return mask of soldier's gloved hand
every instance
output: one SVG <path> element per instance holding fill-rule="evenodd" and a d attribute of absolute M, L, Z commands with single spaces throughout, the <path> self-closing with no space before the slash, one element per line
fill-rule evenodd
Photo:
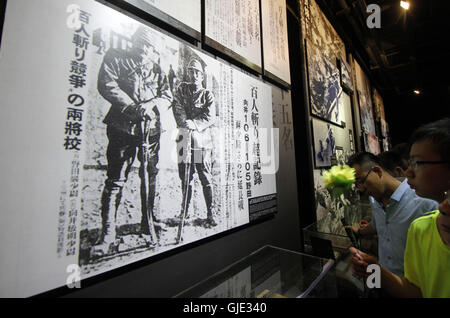
<path fill-rule="evenodd" d="M 186 120 L 186 128 L 190 129 L 191 130 L 197 130 L 197 128 L 193 121 L 191 120 Z"/>
<path fill-rule="evenodd" d="M 151 120 L 154 119 L 155 115 L 154 111 L 153 110 L 156 105 L 153 101 L 151 101 L 141 104 L 141 112 L 143 119 L 147 117 L 148 118 Z"/>

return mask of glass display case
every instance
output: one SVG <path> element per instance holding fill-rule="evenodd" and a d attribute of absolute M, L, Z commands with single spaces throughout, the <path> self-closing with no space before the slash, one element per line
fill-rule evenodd
<path fill-rule="evenodd" d="M 320 241 L 326 240 L 330 241 L 336 257 L 341 252 L 347 251 L 349 247 L 354 246 L 349 236 L 346 232 L 341 218 L 337 216 L 337 213 L 330 212 L 327 216 L 303 229 L 304 240 L 304 244 L 314 248 L 314 246 L 320 244 Z M 370 222 L 371 218 L 371 212 L 370 203 L 363 201 L 359 201 L 355 203 L 343 214 L 346 224 L 351 225 L 357 225 L 359 221 L 364 219 Z M 363 242 L 357 241 L 357 246 L 361 244 Z"/>
<path fill-rule="evenodd" d="M 302 253 L 291 251 L 267 245 L 194 286 L 176 295 L 177 298 L 320 298 L 337 297 L 336 279 L 333 260 L 320 258 Z"/>

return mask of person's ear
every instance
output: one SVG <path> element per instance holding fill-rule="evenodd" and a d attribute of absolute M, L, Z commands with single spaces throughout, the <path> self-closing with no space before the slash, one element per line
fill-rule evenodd
<path fill-rule="evenodd" d="M 381 178 L 382 177 L 384 172 L 382 168 L 380 166 L 376 165 L 375 165 L 372 170 L 375 173 Z"/>

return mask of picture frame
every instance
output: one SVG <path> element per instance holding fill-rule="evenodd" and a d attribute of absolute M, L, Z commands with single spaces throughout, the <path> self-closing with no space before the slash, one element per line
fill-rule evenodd
<path fill-rule="evenodd" d="M 312 126 L 314 146 L 314 158 L 315 168 L 332 167 L 332 157 L 336 157 L 336 152 L 335 137 L 336 133 L 333 125 L 329 123 L 318 119 L 312 118 Z"/>
<path fill-rule="evenodd" d="M 204 0 L 204 36 L 203 47 L 209 50 L 213 53 L 226 59 L 230 58 L 244 66 L 260 74 L 263 73 L 262 65 L 261 34 L 261 9 L 259 0 L 240 0 L 239 7 L 235 6 L 235 1 L 224 1 Z M 247 40 L 243 41 L 244 37 Z"/>
<path fill-rule="evenodd" d="M 341 85 L 344 90 L 350 95 L 352 95 L 354 91 L 354 87 L 351 74 L 351 70 L 350 66 L 345 60 L 342 56 L 338 60 L 339 64 L 340 74 Z"/>
<path fill-rule="evenodd" d="M 277 212 L 275 157 L 274 140 L 262 142 L 259 128 L 273 132 L 272 90 L 270 85 L 228 63 L 223 62 L 197 47 L 139 18 L 125 14 L 115 7 L 94 1 L 68 0 L 31 2 L 26 0 L 8 1 L 2 39 L 2 56 L 0 66 L 2 105 L 5 110 L 3 132 L 17 130 L 25 134 L 28 128 L 38 124 L 42 127 L 29 136 L 29 145 L 2 157 L 4 163 L 28 167 L 39 161 L 39 171 L 30 175 L 26 169 L 4 173 L 7 184 L 16 185 L 32 196 L 21 196 L 21 201 L 7 191 L 3 193 L 3 211 L 9 215 L 29 215 L 19 224 L 28 235 L 24 236 L 6 221 L 0 225 L 3 234 L 23 248 L 3 250 L 4 268 L 9 268 L 10 281 L 2 285 L 4 291 L 24 298 L 65 286 L 68 273 L 62 263 L 76 266 L 79 280 L 85 280 L 158 255 L 167 255 L 193 243 L 203 241 L 262 220 Z M 178 128 L 177 121 L 185 121 L 183 114 L 187 104 L 181 104 L 194 85 L 205 97 L 202 101 L 202 122 L 200 142 L 206 154 L 199 159 L 188 149 L 194 142 L 193 136 Z M 135 107 L 123 113 L 120 109 L 126 99 L 141 106 L 153 101 L 152 113 L 146 116 Z M 28 113 L 20 122 L 14 120 L 23 109 L 17 107 L 17 95 L 21 87 L 33 88 L 21 98 Z M 203 175 L 185 168 L 185 173 L 179 172 L 187 153 L 191 163 L 204 162 Z M 74 22 L 74 27 L 58 27 L 58 20 Z M 14 134 L 8 137 L 17 145 L 24 135 Z M 50 36 L 37 38 L 34 33 L 37 29 Z M 193 70 L 202 74 L 202 79 L 194 81 Z M 25 264 L 40 264 L 30 272 Z M 47 186 L 36 188 L 36 184 L 45 179 Z M 233 186 L 233 192 L 221 187 L 225 183 Z M 128 151 L 124 154 L 118 144 L 126 144 Z M 239 144 L 233 137 L 237 130 L 240 134 Z M 240 170 L 232 162 L 249 168 Z M 51 64 L 52 72 L 43 71 Z M 212 171 L 205 168 L 214 162 Z M 23 28 L 23 18 L 27 21 L 27 28 Z M 71 8 L 71 14 L 60 8 Z M 21 266 L 17 266 L 17 258 L 22 260 Z M 227 132 L 221 135 L 219 127 Z"/>
<path fill-rule="evenodd" d="M 165 24 L 178 30 L 192 38 L 198 41 L 201 41 L 202 30 L 201 29 L 201 17 L 202 13 L 201 8 L 201 0 L 173 0 L 169 2 L 162 0 L 125 0 L 123 1 L 138 9 L 154 17 Z M 187 13 L 186 10 L 190 10 Z"/>
<path fill-rule="evenodd" d="M 349 138 L 350 150 L 353 154 L 355 151 L 354 142 L 354 138 L 353 133 L 351 129 L 347 130 L 349 131 Z"/>
<path fill-rule="evenodd" d="M 312 115 L 338 126 L 343 127 L 345 121 L 343 105 L 340 100 L 343 92 L 340 82 L 340 76 L 339 69 L 322 53 L 318 47 L 314 45 L 308 40 L 306 40 L 307 62 L 307 68 L 310 109 Z"/>

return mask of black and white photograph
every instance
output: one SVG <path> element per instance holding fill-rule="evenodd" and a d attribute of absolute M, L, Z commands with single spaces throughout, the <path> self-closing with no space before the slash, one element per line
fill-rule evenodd
<path fill-rule="evenodd" d="M 184 32 L 194 38 L 200 41 L 201 39 L 201 0 L 172 0 L 168 1 L 164 0 L 123 0 L 134 6 L 152 15 L 162 21 Z"/>
<path fill-rule="evenodd" d="M 340 71 L 341 83 L 342 87 L 348 94 L 352 94 L 354 90 L 351 73 L 351 69 L 347 62 L 346 62 L 344 58 L 340 57 L 339 59 Z"/>
<path fill-rule="evenodd" d="M 358 101 L 359 105 L 361 125 L 362 130 L 374 135 L 376 134 L 375 121 L 372 100 L 371 87 L 369 79 L 359 65 L 357 61 L 355 61 L 356 79 L 356 84 Z"/>
<path fill-rule="evenodd" d="M 313 44 L 319 48 L 320 52 L 330 60 L 334 60 L 339 56 L 344 56 L 346 55 L 344 42 L 342 40 L 315 0 L 300 0 L 299 2 L 302 19 L 302 30 L 305 35 Z"/>
<path fill-rule="evenodd" d="M 355 151 L 354 140 L 353 134 L 352 130 L 349 129 L 349 141 L 350 151 L 354 152 Z"/>
<path fill-rule="evenodd" d="M 225 52 L 230 51 L 228 55 L 253 68 L 257 71 L 261 73 L 262 61 L 261 56 L 260 11 L 259 0 L 235 0 L 225 1 L 205 0 L 205 43 L 215 48 Z"/>
<path fill-rule="evenodd" d="M 340 84 L 340 77 L 338 68 L 320 51 L 318 47 L 312 45 L 310 41 L 307 41 L 306 50 L 307 50 L 308 70 L 308 77 L 310 101 L 311 113 L 313 115 L 336 124 L 341 125 L 345 118 L 340 100 L 343 91 Z"/>
<path fill-rule="evenodd" d="M 5 130 L 20 114 L 12 88 L 23 84 L 32 87 L 23 98 L 23 104 L 35 105 L 15 128 L 24 132 L 33 127 L 33 134 L 27 138 L 29 146 L 14 150 L 14 161 L 22 167 L 35 166 L 27 161 L 39 162 L 39 171 L 9 174 L 4 176 L 14 189 L 14 183 L 30 185 L 22 190 L 34 195 L 23 195 L 23 202 L 13 202 L 5 197 L 3 215 L 21 215 L 30 209 L 38 211 L 20 222 L 22 228 L 28 232 L 26 250 L 3 249 L 4 265 L 13 269 L 12 277 L 22 277 L 18 280 L 2 277 L 2 284 L 14 294 L 28 296 L 64 285 L 67 277 L 66 267 L 71 264 L 79 265 L 82 279 L 87 278 L 234 228 L 276 211 L 276 203 L 263 210 L 251 202 L 276 201 L 275 158 L 271 90 L 270 86 L 148 25 L 144 24 L 93 0 L 45 0 L 37 5 L 24 0 L 8 2 L 2 45 L 1 74 L 10 80 L 1 82 L 0 91 L 7 114 Z M 15 227 L 2 222 L 1 231 L 20 242 L 23 238 L 19 237 Z M 37 264 L 38 277 L 52 277 L 45 280 L 34 280 L 26 270 L 30 264 Z M 31 7 L 26 18 L 31 28 L 19 28 L 24 5 Z M 43 33 L 51 32 L 54 36 L 38 39 L 32 31 L 38 29 Z M 47 8 L 38 19 L 32 13 L 42 7 Z M 45 187 L 29 189 L 45 179 Z M 56 28 L 56 21 L 63 21 L 66 27 Z M 48 50 L 28 50 L 29 46 Z M 41 81 L 33 80 L 43 73 Z"/>
<path fill-rule="evenodd" d="M 313 118 L 312 123 L 314 143 L 314 152 L 315 166 L 316 168 L 323 167 L 331 167 L 331 158 L 336 156 L 335 133 L 333 130 L 333 126 L 329 123 Z"/>
<path fill-rule="evenodd" d="M 376 119 L 379 129 L 378 136 L 383 139 L 388 137 L 388 129 L 386 119 L 383 99 L 378 90 L 374 88 L 373 91 L 373 96 L 375 115 Z"/>
<path fill-rule="evenodd" d="M 261 0 L 261 6 L 263 47 L 264 69 L 264 74 L 274 76 L 289 85 L 291 83 L 290 76 L 289 51 L 288 42 L 288 35 L 286 9 L 286 0 Z"/>
<path fill-rule="evenodd" d="M 336 146 L 336 151 L 335 149 L 336 157 L 336 165 L 344 165 L 346 162 L 346 158 L 344 150 L 344 148 L 340 146 Z"/>

